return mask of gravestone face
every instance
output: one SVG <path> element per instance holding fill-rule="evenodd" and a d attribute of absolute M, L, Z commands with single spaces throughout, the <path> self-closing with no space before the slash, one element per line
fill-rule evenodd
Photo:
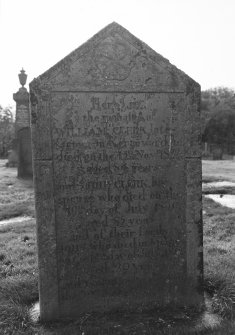
<path fill-rule="evenodd" d="M 202 272 L 201 170 L 200 135 L 200 86 L 190 78 L 119 25 L 114 22 L 30 84 L 32 132 L 39 261 L 41 319 L 46 320 L 61 318 L 73 318 L 84 312 L 142 308 L 163 307 L 169 304 L 201 306 L 203 300 L 200 288 Z"/>

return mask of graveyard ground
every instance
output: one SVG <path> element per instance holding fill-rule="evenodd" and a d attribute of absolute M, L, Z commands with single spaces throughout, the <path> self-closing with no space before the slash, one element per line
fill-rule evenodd
<path fill-rule="evenodd" d="M 0 221 L 0 334 L 15 335 L 25 334 L 30 335 L 97 335 L 101 334 L 110 335 L 143 335 L 167 334 L 176 335 L 192 334 L 209 335 L 235 335 L 235 210 L 224 207 L 207 198 L 203 197 L 204 239 L 205 289 L 207 298 L 208 310 L 199 320 L 188 311 L 181 311 L 173 318 L 166 313 L 156 316 L 154 312 L 147 314 L 125 315 L 85 315 L 75 322 L 64 324 L 57 323 L 44 325 L 34 322 L 30 316 L 30 309 L 38 300 L 37 282 L 38 278 L 36 255 L 36 247 L 33 186 L 31 181 L 24 181 L 16 179 L 16 168 L 4 168 L 5 161 L 0 161 L 0 220 L 12 219 L 9 221 Z M 204 161 L 203 166 L 203 181 L 227 180 L 235 182 L 235 161 Z M 223 187 L 223 193 L 231 192 L 235 195 L 235 188 Z"/>

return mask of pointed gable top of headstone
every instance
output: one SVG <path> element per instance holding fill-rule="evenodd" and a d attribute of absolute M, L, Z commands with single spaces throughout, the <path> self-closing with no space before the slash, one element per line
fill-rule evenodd
<path fill-rule="evenodd" d="M 113 22 L 104 28 L 82 45 L 68 55 L 44 73 L 31 83 L 31 88 L 40 85 L 47 87 L 50 90 L 57 90 L 62 91 L 70 89 L 84 91 L 91 90 L 98 91 L 101 89 L 105 91 L 121 90 L 142 91 L 173 92 L 177 91 L 181 92 L 186 90 L 193 85 L 199 85 L 184 73 L 171 64 L 167 59 L 163 57 L 116 22 Z"/>

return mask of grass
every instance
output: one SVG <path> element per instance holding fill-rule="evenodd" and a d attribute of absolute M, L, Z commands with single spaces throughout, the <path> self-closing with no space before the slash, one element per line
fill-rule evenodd
<path fill-rule="evenodd" d="M 234 174 L 235 168 L 235 160 L 230 160 L 232 161 L 226 160 L 214 161 L 208 160 L 204 160 L 202 166 L 203 180 L 204 182 L 215 181 L 219 181 L 223 180 L 234 181 L 235 183 L 235 172 Z"/>
<path fill-rule="evenodd" d="M 34 216 L 34 195 L 33 184 L 32 180 L 25 180 L 16 178 L 16 168 L 5 168 L 3 164 L 3 166 L 0 165 L 0 191 L 1 189 L 0 198 L 0 220 L 6 219 L 18 216 Z"/>
<path fill-rule="evenodd" d="M 212 304 L 215 312 L 234 320 L 235 312 L 235 210 L 224 207 L 207 198 L 203 198 L 204 218 L 204 260 L 205 282 L 205 287 L 207 288 L 208 292 L 212 294 Z"/>
<path fill-rule="evenodd" d="M 38 274 L 36 256 L 35 220 L 32 220 L 25 223 L 4 226 L 0 227 L 0 302 L 0 328 L 2 331 L 0 334 L 24 334 L 27 327 L 30 321 L 29 316 L 29 306 L 34 302 L 38 300 L 38 290 L 37 286 L 38 278 Z"/>
<path fill-rule="evenodd" d="M 49 324 L 33 323 L 29 315 L 30 309 L 38 299 L 38 274 L 36 254 L 35 219 L 19 223 L 12 224 L 0 227 L 0 334 L 13 335 L 122 335 L 186 335 L 190 334 L 197 335 L 235 335 L 235 322 L 234 318 L 235 302 L 235 210 L 221 206 L 207 198 L 203 198 L 204 222 L 204 255 L 205 289 L 211 298 L 211 309 L 223 317 L 223 322 L 214 329 L 206 328 L 199 322 L 195 325 L 194 315 L 188 311 L 183 311 L 174 317 L 164 314 L 155 313 L 130 315 L 124 314 L 89 314 L 83 315 L 74 322 L 66 323 L 53 323 Z M 34 215 L 34 204 L 32 183 L 28 181 L 16 180 L 14 173 L 17 172 L 13 169 L 3 170 L 0 166 L 0 184 L 5 194 L 0 196 L 0 218 L 8 218 L 20 215 Z M 215 168 L 208 164 L 207 178 L 214 182 L 218 176 L 217 174 L 213 180 L 213 172 Z"/>

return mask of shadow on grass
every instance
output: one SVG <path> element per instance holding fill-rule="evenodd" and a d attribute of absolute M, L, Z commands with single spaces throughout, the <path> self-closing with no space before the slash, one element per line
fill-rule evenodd
<path fill-rule="evenodd" d="M 75 321 L 71 322 L 61 322 L 41 324 L 41 329 L 45 330 L 43 334 L 68 335 L 66 334 L 75 335 L 152 335 L 156 335 L 160 334 L 171 335 L 186 335 L 190 334 L 195 335 L 216 335 L 222 334 L 225 335 L 234 335 L 234 327 L 235 325 L 230 322 L 225 321 L 221 324 L 215 327 L 207 326 L 199 319 L 191 319 L 190 316 L 188 320 L 176 319 L 171 319 L 164 314 L 157 312 L 150 314 L 133 314 L 132 316 L 118 313 L 112 315 L 108 314 L 104 315 L 100 314 L 95 315 L 93 314 L 87 314 L 82 316 Z"/>

